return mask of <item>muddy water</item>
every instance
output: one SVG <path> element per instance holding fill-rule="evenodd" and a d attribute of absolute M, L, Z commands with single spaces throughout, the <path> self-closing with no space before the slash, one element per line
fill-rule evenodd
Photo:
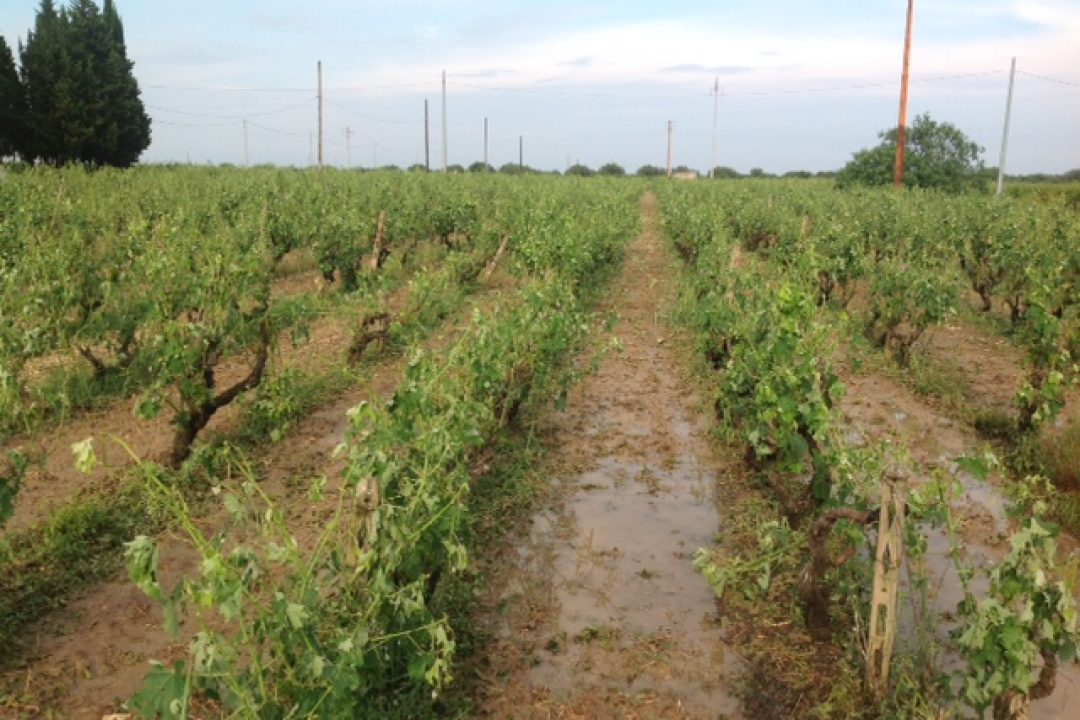
<path fill-rule="evenodd" d="M 491 676 L 500 680 L 484 688 L 483 715 L 490 717 L 541 718 L 695 718 L 739 717 L 739 706 L 730 689 L 741 663 L 726 647 L 713 593 L 692 568 L 691 557 L 696 548 L 709 545 L 720 524 L 714 498 L 716 467 L 693 409 L 699 400 L 677 379 L 683 363 L 664 317 L 673 301 L 672 265 L 656 235 L 654 201 L 647 195 L 642 204 L 644 232 L 631 246 L 622 273 L 608 297 L 609 310 L 619 316 L 615 331 L 623 351 L 608 353 L 597 371 L 572 391 L 566 412 L 553 417 L 548 428 L 551 501 L 514 543 L 486 602 L 495 608 L 498 638 L 491 650 Z"/>
<path fill-rule="evenodd" d="M 556 629 L 538 663 L 529 671 L 528 682 L 559 697 L 570 697 L 584 685 L 612 689 L 635 696 L 659 694 L 670 696 L 686 714 L 707 717 L 738 711 L 721 676 L 735 669 L 734 659 L 726 652 L 712 594 L 690 565 L 693 550 L 709 544 L 718 522 L 709 487 L 713 479 L 692 454 L 679 457 L 668 469 L 615 456 L 600 458 L 595 467 L 568 482 L 565 506 L 536 518 L 528 544 L 519 549 L 523 565 L 551 573 L 556 606 L 552 623 Z"/>
<path fill-rule="evenodd" d="M 846 394 L 842 404 L 844 414 L 855 435 L 877 440 L 899 441 L 926 476 L 935 467 L 945 470 L 959 482 L 963 491 L 952 510 L 962 523 L 959 537 L 964 565 L 985 570 L 1002 559 L 1009 550 L 1008 538 L 1017 526 L 1007 515 L 1008 503 L 996 478 L 986 483 L 957 468 L 953 459 L 960 455 L 978 453 L 983 443 L 972 432 L 928 406 L 904 388 L 884 377 L 845 377 Z M 944 531 L 924 527 L 928 543 L 926 566 L 931 588 L 930 610 L 937 615 L 935 630 L 939 641 L 946 643 L 956 623 L 950 619 L 965 594 L 949 552 L 949 541 Z M 1056 691 L 1049 697 L 1032 703 L 1030 717 L 1034 720 L 1073 720 L 1080 717 L 1080 665 L 1070 664 L 1059 668 Z M 916 641 L 910 636 L 916 611 L 910 604 L 901 611 L 901 645 L 911 646 Z M 962 665 L 956 654 L 947 654 L 942 659 L 943 668 L 950 671 L 960 670 Z M 989 586 L 980 574 L 971 585 L 976 597 L 984 596 Z M 1058 543 L 1065 547 L 1059 555 L 1064 556 L 1074 551 L 1075 540 L 1063 537 Z"/>

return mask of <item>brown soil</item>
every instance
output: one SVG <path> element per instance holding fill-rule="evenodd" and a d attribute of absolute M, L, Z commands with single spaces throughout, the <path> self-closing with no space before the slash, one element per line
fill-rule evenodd
<path fill-rule="evenodd" d="M 15 438 L 1 450 L 19 447 L 41 460 L 30 467 L 16 500 L 14 514 L 5 528 L 5 532 L 17 532 L 44 521 L 61 506 L 83 493 L 100 491 L 121 479 L 119 474 L 122 469 L 131 465 L 131 456 L 113 438 L 122 440 L 138 458 L 164 460 L 171 446 L 174 429 L 171 423 L 171 412 L 167 407 L 152 421 L 143 420 L 133 413 L 134 399 L 124 397 L 101 410 L 82 414 L 58 427 L 30 438 Z M 350 321 L 340 316 L 327 316 L 313 323 L 308 340 L 294 347 L 287 337 L 282 337 L 268 371 L 271 376 L 285 368 L 296 367 L 313 374 L 325 372 L 332 366 L 341 362 L 351 337 Z M 84 475 L 75 468 L 71 445 L 92 437 L 99 463 L 92 473 Z M 219 387 L 226 387 L 244 377 L 249 371 L 250 357 L 241 356 L 226 359 L 217 371 Z M 240 405 L 235 403 L 216 414 L 202 435 L 224 432 L 235 426 L 240 416 Z"/>
<path fill-rule="evenodd" d="M 740 716 L 729 679 L 741 666 L 725 645 L 713 593 L 690 565 L 694 549 L 709 545 L 719 525 L 714 493 L 717 471 L 705 438 L 705 427 L 691 411 L 698 399 L 678 381 L 682 361 L 670 328 L 662 319 L 672 306 L 675 283 L 656 228 L 655 199 L 649 194 L 642 201 L 644 231 L 630 247 L 628 259 L 606 300 L 619 317 L 618 334 L 623 350 L 606 355 L 598 370 L 572 392 L 566 412 L 553 417 L 548 431 L 552 501 L 513 540 L 483 603 L 496 635 L 479 693 L 483 717 L 546 718 L 707 718 Z"/>
<path fill-rule="evenodd" d="M 919 345 L 919 349 L 928 354 L 938 363 L 949 369 L 955 369 L 964 379 L 964 400 L 971 406 L 1010 417 L 1017 415 L 1012 400 L 1025 378 L 1023 353 L 1004 338 L 994 336 L 979 330 L 962 321 L 958 320 L 930 329 Z"/>
<path fill-rule="evenodd" d="M 81 720 L 98 720 L 103 714 L 117 710 L 125 700 L 138 691 L 152 659 L 168 663 L 186 657 L 187 639 L 194 630 L 182 622 L 179 642 L 164 631 L 161 608 L 139 591 L 122 572 L 95 586 L 60 610 L 28 627 L 25 635 L 34 642 L 22 666 L 0 679 L 0 687 L 27 699 L 15 717 L 53 716 Z M 256 461 L 262 489 L 278 506 L 301 547 L 312 546 L 331 507 L 343 461 L 333 457 L 333 451 L 343 440 L 349 423 L 346 412 L 363 400 L 377 401 L 389 398 L 399 382 L 408 358 L 394 357 L 371 365 L 362 381 L 330 403 L 304 418 L 283 442 L 269 447 Z M 196 573 L 199 559 L 187 538 L 171 531 L 156 538 L 160 551 L 160 581 L 168 589 L 183 576 Z M 474 295 L 458 313 L 457 320 L 445 323 L 426 344 L 433 349 L 444 347 L 464 328 L 476 306 L 510 284 L 505 276 L 498 273 L 484 289 Z M 207 535 L 224 528 L 228 521 L 224 508 L 216 508 L 195 523 Z M 320 476 L 330 478 L 326 501 L 313 504 L 307 494 L 310 480 Z M 320 343 L 314 330 L 312 343 L 301 347 L 315 353 L 308 361 L 319 362 L 322 356 L 310 347 L 331 346 L 333 363 L 342 361 L 341 345 L 330 341 Z"/>

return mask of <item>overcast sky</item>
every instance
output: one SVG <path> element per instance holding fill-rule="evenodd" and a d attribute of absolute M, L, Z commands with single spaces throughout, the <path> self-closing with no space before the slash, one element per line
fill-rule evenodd
<path fill-rule="evenodd" d="M 144 161 L 243 162 L 245 116 L 251 163 L 308 164 L 313 157 L 311 136 L 316 126 L 316 59 L 324 61 L 326 162 L 347 163 L 345 128 L 349 127 L 352 165 L 423 163 L 423 100 L 431 102 L 431 165 L 442 162 L 440 72 L 448 72 L 449 162 L 466 165 L 483 157 L 483 119 L 490 118 L 490 163 L 517 162 L 519 136 L 525 136 L 525 163 L 544 169 L 615 161 L 632 170 L 645 163 L 664 165 L 667 121 L 674 122 L 674 162 L 705 170 L 710 158 L 714 78 L 720 81 L 718 165 L 774 171 L 837 169 L 858 149 L 877 143 L 877 132 L 896 123 L 906 0 L 669 0 L 547 0 L 540 2 L 480 0 L 306 0 L 117 0 L 145 103 L 153 120 L 153 140 Z M 1010 58 L 1019 57 L 1008 170 L 1059 172 L 1080 166 L 1080 0 L 916 0 L 910 117 L 923 112 L 957 125 L 986 148 L 987 165 L 997 165 Z M 32 25 L 37 0 L 0 0 L 0 29 L 13 47 Z"/>

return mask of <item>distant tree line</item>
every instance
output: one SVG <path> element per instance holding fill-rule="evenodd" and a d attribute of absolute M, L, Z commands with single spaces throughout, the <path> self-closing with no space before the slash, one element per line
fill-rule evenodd
<path fill-rule="evenodd" d="M 0 35 L 0 156 L 18 155 L 23 161 L 60 165 L 71 163 L 127 167 L 135 162 L 150 143 L 150 125 L 127 54 L 122 24 L 113 0 L 105 0 L 100 10 L 93 0 L 74 0 L 58 10 L 53 0 L 42 0 L 34 25 L 18 48 L 19 66 L 5 40 Z"/>

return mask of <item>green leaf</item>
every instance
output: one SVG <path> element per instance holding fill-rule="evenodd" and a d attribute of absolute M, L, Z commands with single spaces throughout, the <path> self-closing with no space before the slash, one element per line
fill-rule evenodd
<path fill-rule="evenodd" d="M 289 622 L 293 629 L 300 629 L 304 627 L 309 617 L 309 611 L 303 606 L 296 603 L 288 603 L 286 607 L 286 614 Z"/>
<path fill-rule="evenodd" d="M 186 715 L 185 710 L 189 700 L 189 689 L 184 663 L 178 660 L 171 669 L 167 669 L 160 663 L 154 662 L 152 670 L 146 677 L 140 690 L 131 698 L 130 707 L 141 717 L 165 720 L 179 720 Z"/>

